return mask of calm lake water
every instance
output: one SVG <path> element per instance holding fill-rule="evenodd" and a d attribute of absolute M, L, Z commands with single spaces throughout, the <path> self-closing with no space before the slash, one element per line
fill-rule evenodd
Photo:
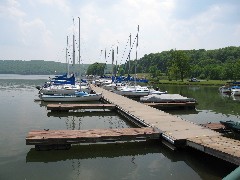
<path fill-rule="evenodd" d="M 174 152 L 163 145 L 159 143 L 144 142 L 134 143 L 96 144 L 86 145 L 75 145 L 69 150 L 35 151 L 34 146 L 27 146 L 25 142 L 25 138 L 30 130 L 37 129 L 81 129 L 108 128 L 119 128 L 134 127 L 113 111 L 81 111 L 69 113 L 52 113 L 46 110 L 46 104 L 39 102 L 33 102 L 37 98 L 38 92 L 35 86 L 44 83 L 50 76 L 0 75 L 0 93 L 1 97 L 0 106 L 0 120 L 1 124 L 0 129 L 0 180 L 15 180 L 19 179 L 24 180 L 56 179 L 60 180 L 81 179 L 87 180 L 130 179 L 174 179 L 220 179 L 224 177 L 237 167 L 236 166 L 213 157 L 204 155 L 197 151 L 189 149 L 179 150 Z M 175 93 L 196 99 L 199 104 L 195 110 L 179 110 L 169 111 L 170 113 L 199 124 L 210 122 L 219 122 L 219 120 L 231 120 L 240 121 L 240 101 L 231 99 L 233 97 L 224 97 L 219 94 L 216 87 L 180 86 L 160 85 L 161 90 L 166 90 L 170 93 Z"/>

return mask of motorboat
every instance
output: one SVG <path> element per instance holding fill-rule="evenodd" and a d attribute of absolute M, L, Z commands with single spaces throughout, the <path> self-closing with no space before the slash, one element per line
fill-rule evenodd
<path fill-rule="evenodd" d="M 220 123 L 224 125 L 227 129 L 229 129 L 235 132 L 238 132 L 239 134 L 240 130 L 240 121 L 235 121 L 230 120 L 226 121 L 220 121 Z"/>
<path fill-rule="evenodd" d="M 240 86 L 233 86 L 231 89 L 231 95 L 236 96 L 240 96 Z"/>
<path fill-rule="evenodd" d="M 144 87 L 137 85 L 139 86 L 125 86 L 119 89 L 120 90 L 117 90 L 113 91 L 117 94 L 125 96 L 136 97 L 146 96 L 150 93 L 149 88 L 144 86 Z"/>
<path fill-rule="evenodd" d="M 166 91 L 162 91 L 157 87 L 156 89 L 150 88 L 149 96 L 150 95 L 155 94 L 156 95 L 165 94 L 169 93 Z"/>

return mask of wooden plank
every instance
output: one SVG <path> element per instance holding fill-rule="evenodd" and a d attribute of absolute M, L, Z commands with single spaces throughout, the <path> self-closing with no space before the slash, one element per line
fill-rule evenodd
<path fill-rule="evenodd" d="M 47 106 L 47 110 L 64 111 L 80 109 L 115 109 L 116 107 L 115 105 L 111 104 L 48 104 Z"/>
<path fill-rule="evenodd" d="M 26 138 L 26 144 L 29 145 L 41 145 L 64 144 L 68 144 L 85 143 L 106 142 L 110 141 L 112 142 L 119 141 L 140 140 L 155 139 L 159 139 L 160 137 L 160 132 L 153 128 L 125 128 L 121 129 L 102 129 L 80 130 L 34 130 L 29 132 Z"/>

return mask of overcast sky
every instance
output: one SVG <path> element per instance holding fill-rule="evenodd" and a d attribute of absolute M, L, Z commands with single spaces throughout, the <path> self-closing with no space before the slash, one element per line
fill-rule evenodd
<path fill-rule="evenodd" d="M 66 62 L 65 51 L 67 43 L 67 36 L 69 36 L 69 50 L 72 45 L 72 37 L 74 33 L 76 37 L 76 45 L 78 48 L 78 16 L 81 20 L 80 43 L 81 51 L 81 63 L 87 64 L 97 62 L 104 62 L 111 63 L 110 49 L 116 49 L 118 45 L 119 50 L 117 59 L 119 63 L 124 63 L 129 50 L 129 35 L 132 34 L 132 45 L 137 32 L 137 26 L 139 25 L 139 33 L 138 58 L 150 53 L 155 53 L 175 49 L 216 49 L 231 46 L 240 46 L 240 0 L 0 0 L 0 60 L 43 60 L 61 62 Z M 132 50 L 131 57 L 135 57 L 136 46 Z M 107 59 L 105 60 L 104 54 L 105 48 L 107 53 Z"/>

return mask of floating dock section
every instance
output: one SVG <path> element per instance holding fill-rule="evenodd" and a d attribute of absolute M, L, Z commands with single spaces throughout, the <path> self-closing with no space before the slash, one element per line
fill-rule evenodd
<path fill-rule="evenodd" d="M 130 141 L 135 140 L 135 141 L 155 139 L 160 139 L 160 132 L 154 128 L 150 128 L 146 127 L 147 128 L 133 128 L 111 129 L 103 129 L 81 130 L 36 130 L 30 131 L 26 139 L 26 145 L 35 145 L 36 150 L 61 149 L 66 149 L 70 148 L 71 144 L 87 143 L 106 142 L 126 141 Z"/>
<path fill-rule="evenodd" d="M 48 104 L 47 106 L 47 110 L 56 111 L 65 111 L 81 109 L 115 109 L 116 107 L 115 105 L 111 104 Z"/>

